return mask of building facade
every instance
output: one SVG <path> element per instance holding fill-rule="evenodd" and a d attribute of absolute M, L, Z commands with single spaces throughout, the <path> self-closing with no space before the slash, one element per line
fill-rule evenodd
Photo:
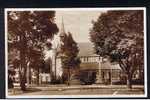
<path fill-rule="evenodd" d="M 82 62 L 80 66 L 80 71 L 81 73 L 85 73 L 87 75 L 83 75 L 80 77 L 84 80 L 85 79 L 89 79 L 89 83 L 93 83 L 106 84 L 112 84 L 117 81 L 121 81 L 120 80 L 121 77 L 120 77 L 122 73 L 121 74 L 121 69 L 119 65 L 118 64 L 114 64 L 110 63 L 107 59 L 103 59 L 102 57 L 98 56 L 84 56 L 80 57 L 80 58 Z"/>

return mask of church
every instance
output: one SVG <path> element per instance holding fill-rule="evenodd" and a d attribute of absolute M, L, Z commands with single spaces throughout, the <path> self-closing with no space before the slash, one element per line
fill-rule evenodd
<path fill-rule="evenodd" d="M 79 47 L 79 56 L 81 62 L 80 66 L 81 67 L 74 72 L 79 76 L 80 83 L 81 84 L 91 84 L 95 83 L 106 84 L 111 84 L 116 81 L 118 81 L 120 80 L 121 70 L 118 64 L 112 64 L 106 59 L 104 59 L 98 55 L 94 54 L 93 47 L 89 45 L 91 43 L 83 44 L 84 46 L 88 45 L 89 47 L 86 48 L 80 45 L 82 43 L 78 43 Z M 52 81 L 51 74 L 53 74 L 54 77 L 55 75 L 55 79 L 61 79 L 62 76 L 65 70 L 63 70 L 61 62 L 61 53 L 59 53 L 61 43 L 67 33 L 65 31 L 63 20 L 62 18 L 62 23 L 61 25 L 60 32 L 56 37 L 55 35 L 54 40 L 50 41 L 52 43 L 52 47 L 51 49 L 46 51 L 45 54 L 45 61 L 50 61 L 50 60 L 47 59 L 51 59 L 51 64 L 50 71 L 51 73 L 40 73 L 40 83 L 48 83 Z M 87 53 L 85 52 L 88 50 L 89 50 Z M 78 82 L 74 82 L 78 84 L 79 84 Z M 82 53 L 84 52 L 85 54 Z"/>

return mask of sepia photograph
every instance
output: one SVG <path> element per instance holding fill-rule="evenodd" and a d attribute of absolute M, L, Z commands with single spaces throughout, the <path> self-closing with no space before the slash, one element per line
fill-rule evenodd
<path fill-rule="evenodd" d="M 142 7 L 128 7 L 124 8 L 5 8 L 5 60 L 6 98 L 96 98 L 116 98 L 120 97 L 124 98 L 133 97 L 147 97 L 147 69 L 146 46 L 146 8 Z"/>

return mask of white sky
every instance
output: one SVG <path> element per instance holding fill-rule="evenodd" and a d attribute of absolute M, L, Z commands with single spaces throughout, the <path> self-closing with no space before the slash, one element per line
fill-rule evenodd
<path fill-rule="evenodd" d="M 56 11 L 56 23 L 59 28 L 60 29 L 61 29 L 62 17 L 63 17 L 64 24 L 65 30 L 67 33 L 68 31 L 72 33 L 73 37 L 76 42 L 90 42 L 89 37 L 89 30 L 92 26 L 92 20 L 96 21 L 99 16 L 101 13 L 101 11 Z"/>

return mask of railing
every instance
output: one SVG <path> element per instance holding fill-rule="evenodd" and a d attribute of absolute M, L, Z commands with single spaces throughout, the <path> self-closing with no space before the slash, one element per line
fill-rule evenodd
<path fill-rule="evenodd" d="M 82 56 L 80 57 L 79 57 L 82 63 L 85 62 L 99 62 L 100 60 L 100 56 Z"/>

